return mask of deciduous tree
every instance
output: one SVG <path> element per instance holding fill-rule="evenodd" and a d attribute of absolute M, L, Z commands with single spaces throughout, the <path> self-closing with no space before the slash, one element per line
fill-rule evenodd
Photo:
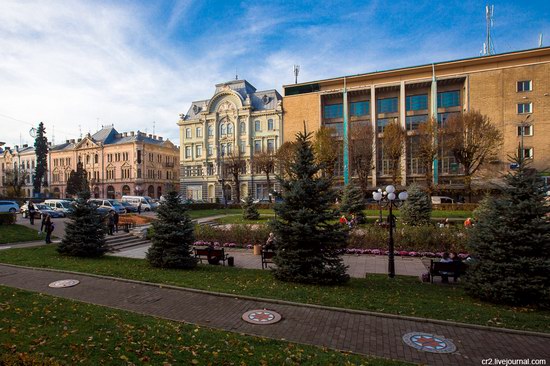
<path fill-rule="evenodd" d="M 425 122 L 420 124 L 417 131 L 418 141 L 417 139 L 418 149 L 418 158 L 421 166 L 425 172 L 427 189 L 430 194 L 433 190 L 433 163 L 437 156 L 438 152 L 438 145 L 440 145 L 441 138 L 439 138 L 440 134 L 437 133 L 437 124 L 436 119 L 430 118 Z"/>
<path fill-rule="evenodd" d="M 16 169 L 10 168 L 5 170 L 5 185 L 7 188 L 7 196 L 13 198 L 17 198 L 25 196 L 22 188 L 25 184 L 25 182 L 29 179 L 29 175 L 27 171 L 20 167 L 14 168 Z"/>
<path fill-rule="evenodd" d="M 234 151 L 225 156 L 224 163 L 226 171 L 232 178 L 235 188 L 236 202 L 240 202 L 240 175 L 246 173 L 246 162 L 241 153 L 239 149 L 236 150 L 238 151 Z"/>
<path fill-rule="evenodd" d="M 364 125 L 356 124 L 352 124 L 351 131 L 350 150 L 351 166 L 357 177 L 359 185 L 365 196 L 368 192 L 369 183 L 368 178 L 371 173 L 373 166 L 373 159 L 374 155 L 373 144 L 373 130 L 370 124 Z"/>
<path fill-rule="evenodd" d="M 313 146 L 316 160 L 320 165 L 321 171 L 323 175 L 332 178 L 335 172 L 335 165 L 338 159 L 340 143 L 335 138 L 335 129 L 323 126 L 315 132 Z"/>
<path fill-rule="evenodd" d="M 275 155 L 271 152 L 261 152 L 254 155 L 254 159 L 253 162 L 257 170 L 258 171 L 265 174 L 268 187 L 268 192 L 271 192 L 271 174 L 274 173 L 275 167 Z M 269 196 L 270 203 L 272 199 L 271 194 Z"/>
<path fill-rule="evenodd" d="M 292 169 L 291 169 L 295 155 L 296 148 L 297 146 L 295 142 L 287 141 L 281 145 L 277 151 L 276 156 L 276 162 L 278 174 L 283 178 L 287 179 L 290 178 L 291 173 Z"/>
<path fill-rule="evenodd" d="M 387 125 L 384 129 L 382 140 L 382 147 L 384 159 L 389 160 L 389 168 L 392 181 L 393 184 L 397 184 L 400 176 L 400 163 L 406 136 L 406 132 L 396 120 Z"/>

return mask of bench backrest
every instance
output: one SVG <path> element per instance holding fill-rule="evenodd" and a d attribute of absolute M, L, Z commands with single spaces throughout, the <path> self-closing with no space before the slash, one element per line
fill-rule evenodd
<path fill-rule="evenodd" d="M 263 259 L 270 259 L 274 257 L 275 256 L 275 252 L 273 251 L 267 251 L 263 250 L 261 254 L 262 254 Z"/>
<path fill-rule="evenodd" d="M 200 256 L 220 257 L 224 257 L 224 250 L 223 248 L 219 249 L 203 248 L 196 248 L 194 249 L 195 255 Z"/>
<path fill-rule="evenodd" d="M 457 272 L 461 274 L 465 273 L 467 267 L 465 263 L 457 261 L 453 262 L 446 262 L 444 263 L 440 262 L 436 262 L 432 260 L 430 268 L 432 273 L 434 272 L 438 272 L 442 271 L 447 272 Z"/>

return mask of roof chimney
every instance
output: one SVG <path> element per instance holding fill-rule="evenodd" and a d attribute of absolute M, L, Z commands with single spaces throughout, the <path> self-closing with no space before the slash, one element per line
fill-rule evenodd
<path fill-rule="evenodd" d="M 149 138 L 153 138 L 153 135 L 151 134 L 148 135 Z"/>
<path fill-rule="evenodd" d="M 70 142 L 70 140 L 67 139 L 66 142 L 68 145 Z"/>
<path fill-rule="evenodd" d="M 28 146 L 28 144 L 23 144 L 23 148 L 27 148 Z"/>
<path fill-rule="evenodd" d="M 127 137 L 128 133 L 126 132 L 124 132 L 123 135 L 123 137 Z"/>
<path fill-rule="evenodd" d="M 130 136 L 134 136 L 134 131 L 131 131 L 130 134 Z"/>
<path fill-rule="evenodd" d="M 70 142 L 74 144 L 75 143 L 75 139 L 71 139 Z"/>
<path fill-rule="evenodd" d="M 158 135 L 158 139 L 159 141 L 163 141 L 163 137 L 159 136 Z"/>

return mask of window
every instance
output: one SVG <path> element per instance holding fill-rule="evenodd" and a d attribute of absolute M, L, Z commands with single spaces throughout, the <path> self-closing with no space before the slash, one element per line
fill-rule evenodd
<path fill-rule="evenodd" d="M 438 108 L 444 108 L 451 107 L 460 106 L 460 91 L 457 90 L 455 91 L 442 92 L 438 93 Z"/>
<path fill-rule="evenodd" d="M 239 145 L 239 149 L 242 154 L 244 154 L 246 150 L 246 145 L 244 140 L 241 140 Z"/>
<path fill-rule="evenodd" d="M 406 99 L 406 111 L 409 111 L 424 110 L 428 109 L 428 99 L 427 94 L 422 94 L 424 95 L 415 95 L 407 96 Z"/>
<path fill-rule="evenodd" d="M 140 164 L 141 162 L 141 150 L 137 150 L 137 163 Z"/>
<path fill-rule="evenodd" d="M 427 115 L 418 115 L 414 116 L 407 116 L 406 118 L 406 122 L 407 130 L 411 131 L 414 130 L 418 129 L 418 126 L 426 121 L 428 117 Z"/>
<path fill-rule="evenodd" d="M 223 122 L 220 126 L 220 135 L 226 135 L 227 129 L 225 124 Z"/>
<path fill-rule="evenodd" d="M 240 125 L 240 133 L 242 134 L 246 134 L 246 126 L 245 122 L 241 122 Z"/>
<path fill-rule="evenodd" d="M 339 122 L 340 123 L 328 123 L 324 126 L 333 130 L 333 136 L 340 137 L 342 137 L 344 132 L 343 123 Z"/>
<path fill-rule="evenodd" d="M 191 146 L 186 146 L 185 149 L 185 158 L 191 158 L 192 150 L 191 151 Z"/>
<path fill-rule="evenodd" d="M 517 106 L 517 113 L 520 114 L 532 113 L 532 103 L 518 103 Z"/>
<path fill-rule="evenodd" d="M 268 119 L 268 130 L 270 131 L 274 130 L 274 123 L 273 119 Z"/>
<path fill-rule="evenodd" d="M 186 138 L 189 138 L 187 139 L 191 138 L 191 130 L 190 128 L 186 128 Z"/>
<path fill-rule="evenodd" d="M 255 131 L 261 131 L 261 122 L 258 120 L 256 120 L 255 123 Z"/>
<path fill-rule="evenodd" d="M 213 154 L 213 146 L 212 144 L 208 144 L 207 149 L 207 154 L 208 156 L 212 156 Z"/>
<path fill-rule="evenodd" d="M 524 148 L 523 151 L 523 155 L 521 149 L 518 149 L 518 156 L 522 157 L 526 159 L 532 159 L 533 157 L 533 148 Z"/>
<path fill-rule="evenodd" d="M 342 118 L 343 116 L 343 104 L 333 104 L 329 105 L 325 105 L 324 108 L 324 118 L 329 118 L 327 119 L 334 118 Z"/>
<path fill-rule="evenodd" d="M 202 137 L 202 127 L 196 127 L 196 137 Z"/>
<path fill-rule="evenodd" d="M 386 119 L 378 119 L 377 122 L 377 131 L 378 133 L 382 133 L 387 125 L 390 124 L 393 119 L 389 118 L 384 118 Z"/>
<path fill-rule="evenodd" d="M 357 102 L 352 102 L 350 105 L 350 115 L 353 116 L 361 116 L 368 115 L 369 113 L 369 106 L 370 102 L 368 101 L 359 101 Z"/>
<path fill-rule="evenodd" d="M 226 155 L 226 145 L 224 144 L 219 145 L 221 146 L 221 155 L 224 156 Z"/>
<path fill-rule="evenodd" d="M 275 140 L 273 139 L 268 139 L 267 142 L 267 152 L 269 153 L 273 153 L 275 149 Z"/>
<path fill-rule="evenodd" d="M 517 132 L 518 134 L 518 136 L 522 136 L 522 128 L 523 130 L 523 136 L 533 136 L 533 126 L 531 125 L 528 125 L 524 126 L 518 126 Z"/>
<path fill-rule="evenodd" d="M 211 125 L 212 124 L 208 125 L 207 130 L 208 128 L 208 136 L 210 137 L 214 136 L 213 126 Z"/>
<path fill-rule="evenodd" d="M 377 99 L 377 113 L 393 113 L 398 111 L 398 100 L 399 99 L 396 97 L 391 98 Z"/>
<path fill-rule="evenodd" d="M 227 133 L 228 135 L 232 135 L 233 133 L 233 125 L 232 123 L 228 123 L 227 126 Z"/>
<path fill-rule="evenodd" d="M 524 81 L 518 81 L 517 84 L 517 92 L 532 91 L 532 81 L 530 80 L 526 80 Z"/>
<path fill-rule="evenodd" d="M 267 199 L 269 198 L 269 194 L 268 185 L 265 183 L 259 183 L 257 184 L 256 185 L 256 198 L 259 199 Z"/>
<path fill-rule="evenodd" d="M 233 144 L 229 143 L 227 145 L 227 152 L 228 154 L 232 154 L 233 148 L 232 150 L 232 145 Z"/>
<path fill-rule="evenodd" d="M 441 127 L 445 125 L 445 122 L 456 116 L 457 116 L 461 113 L 459 112 L 451 112 L 447 113 L 438 113 L 438 118 L 437 116 L 438 122 L 438 126 L 440 126 Z"/>
<path fill-rule="evenodd" d="M 197 145 L 196 148 L 196 156 L 197 158 L 202 156 L 202 145 Z"/>
<path fill-rule="evenodd" d="M 261 152 L 262 151 L 261 140 L 255 140 L 254 143 L 254 152 L 257 153 Z"/>

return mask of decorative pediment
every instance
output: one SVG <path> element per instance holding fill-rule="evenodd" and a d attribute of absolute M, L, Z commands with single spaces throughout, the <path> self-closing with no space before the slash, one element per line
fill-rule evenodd
<path fill-rule="evenodd" d="M 81 141 L 76 144 L 74 148 L 76 149 L 91 148 L 95 147 L 99 147 L 99 145 L 89 136 L 85 136 Z"/>
<path fill-rule="evenodd" d="M 227 112 L 236 110 L 236 108 L 234 104 L 228 101 L 224 101 L 223 103 L 219 104 L 218 108 L 218 112 Z"/>

